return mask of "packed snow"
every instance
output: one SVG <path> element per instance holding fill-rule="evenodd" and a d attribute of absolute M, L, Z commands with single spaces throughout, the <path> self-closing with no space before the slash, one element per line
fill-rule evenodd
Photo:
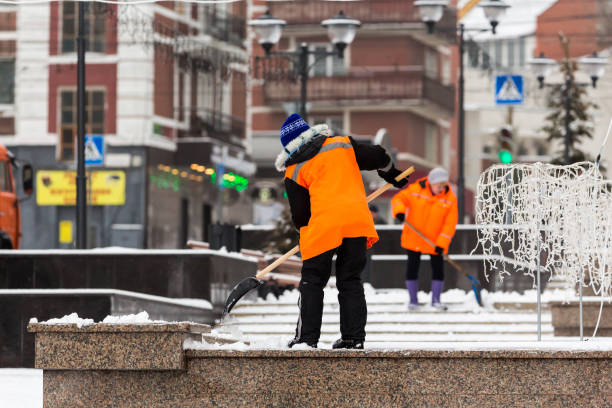
<path fill-rule="evenodd" d="M 43 407 L 43 370 L 38 369 L 16 368 L 0 368 L 0 407 L 5 408 L 39 408 Z"/>
<path fill-rule="evenodd" d="M 137 314 L 114 316 L 109 315 L 104 318 L 101 323 L 110 324 L 161 324 L 174 323 L 161 320 L 150 320 L 148 312 L 144 311 Z M 53 318 L 46 321 L 38 322 L 37 318 L 31 318 L 29 322 L 32 323 L 37 323 L 49 325 L 55 325 L 76 324 L 79 328 L 90 325 L 95 323 L 93 319 L 84 319 L 79 317 L 77 313 L 72 313 L 61 318 Z"/>

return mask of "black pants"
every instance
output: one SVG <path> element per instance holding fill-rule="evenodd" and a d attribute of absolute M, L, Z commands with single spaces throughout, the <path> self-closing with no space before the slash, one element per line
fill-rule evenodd
<path fill-rule="evenodd" d="M 363 341 L 365 337 L 365 328 L 367 316 L 367 309 L 362 282 L 360 276 L 366 262 L 366 237 L 346 238 L 342 241 L 341 246 L 304 261 L 302 268 L 302 276 L 299 286 L 300 298 L 298 302 L 300 313 L 296 330 L 296 338 L 308 342 L 315 342 L 319 340 L 322 320 L 324 289 L 331 275 L 332 265 L 332 258 L 336 253 L 336 284 L 339 291 L 338 298 L 340 309 L 340 331 L 343 339 Z"/>
<path fill-rule="evenodd" d="M 415 251 L 407 250 L 408 258 L 406 274 L 406 280 L 418 280 L 418 274 L 420 263 L 421 253 Z M 443 259 L 443 255 L 430 255 L 430 259 L 432 271 L 432 280 L 444 280 Z"/>

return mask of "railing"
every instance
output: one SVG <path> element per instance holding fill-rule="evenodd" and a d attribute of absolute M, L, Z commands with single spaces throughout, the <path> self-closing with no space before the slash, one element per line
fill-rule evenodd
<path fill-rule="evenodd" d="M 225 139 L 229 136 L 234 136 L 240 138 L 244 138 L 245 132 L 245 122 L 233 116 L 211 109 L 203 108 L 199 108 L 192 117 L 192 130 L 197 131 L 205 131 L 209 136 L 222 139 Z"/>
<path fill-rule="evenodd" d="M 286 20 L 288 24 L 319 24 L 323 20 L 335 16 L 341 9 L 348 16 L 359 20 L 363 23 L 388 23 L 421 22 L 412 0 L 368 0 L 356 2 L 347 2 L 343 3 L 314 0 L 295 0 L 293 1 L 282 1 L 268 2 L 271 14 L 278 18 Z"/>
<path fill-rule="evenodd" d="M 204 32 L 221 41 L 228 42 L 237 46 L 243 46 L 243 43 L 246 38 L 246 20 L 242 17 L 227 13 L 221 13 L 213 7 L 204 7 L 205 12 L 204 17 Z"/>
<path fill-rule="evenodd" d="M 424 77 L 423 72 L 405 72 L 371 73 L 367 75 L 354 73 L 346 76 L 320 77 L 309 78 L 308 83 L 307 98 L 309 102 L 324 101 L 355 101 L 360 100 L 375 101 L 413 99 L 427 99 L 450 111 L 454 110 L 455 95 L 453 86 L 445 86 L 434 80 Z M 265 97 L 268 102 L 283 102 L 300 100 L 300 87 L 298 81 L 294 82 L 266 82 L 264 86 Z"/>

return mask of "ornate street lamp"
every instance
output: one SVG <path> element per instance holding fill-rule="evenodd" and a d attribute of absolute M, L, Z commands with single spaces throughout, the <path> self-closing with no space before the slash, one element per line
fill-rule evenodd
<path fill-rule="evenodd" d="M 339 57 L 343 58 L 345 48 L 354 41 L 356 30 L 361 25 L 360 21 L 348 17 L 341 11 L 333 18 L 324 20 L 321 24 L 323 27 L 327 27 L 329 39 L 336 47 Z"/>
<path fill-rule="evenodd" d="M 496 28 L 498 24 L 501 17 L 502 17 L 509 5 L 500 0 L 487 0 L 479 3 L 479 7 L 483 9 L 485 16 L 489 21 L 491 26 L 492 32 L 494 35 L 496 32 Z"/>
<path fill-rule="evenodd" d="M 458 165 L 457 192 L 459 219 L 460 224 L 464 222 L 465 208 L 465 187 L 464 164 L 465 153 L 464 148 L 465 143 L 464 80 L 464 65 L 463 61 L 464 51 L 464 34 L 466 30 L 462 22 L 459 26 L 452 29 L 453 33 L 458 31 L 459 37 L 459 65 L 458 92 L 458 126 L 459 130 L 458 141 Z M 418 0 L 413 4 L 419 11 L 421 19 L 426 24 L 429 34 L 433 33 L 435 25 L 441 18 L 448 1 L 438 0 Z M 492 34 L 496 34 L 496 28 L 499 23 L 500 19 L 509 5 L 500 0 L 485 0 L 478 5 L 482 7 L 486 17 L 490 22 Z M 469 31 L 483 32 L 489 30 L 487 29 L 468 30 Z"/>
<path fill-rule="evenodd" d="M 596 88 L 596 84 L 598 79 L 603 76 L 608 61 L 607 58 L 599 57 L 596 52 L 590 56 L 586 56 L 578 59 L 578 63 L 581 70 L 585 72 L 591 79 L 593 88 Z"/>
<path fill-rule="evenodd" d="M 266 13 L 254 20 L 251 20 L 248 25 L 252 27 L 257 35 L 259 44 L 263 47 L 268 56 L 272 47 L 280 40 L 282 33 L 282 28 L 286 25 L 286 21 L 272 17 L 268 9 Z"/>
<path fill-rule="evenodd" d="M 414 3 L 414 5 L 419 11 L 420 17 L 422 21 L 426 24 L 429 34 L 433 33 L 435 24 L 440 21 L 444 11 L 444 8 L 448 5 L 448 1 L 444 0 L 419 0 Z"/>
<path fill-rule="evenodd" d="M 345 49 L 354 39 L 356 33 L 356 29 L 361 25 L 360 21 L 348 17 L 341 11 L 335 16 L 329 19 L 322 21 L 321 26 L 328 28 L 328 35 L 337 50 L 332 52 L 315 50 L 309 50 L 307 43 L 302 43 L 299 50 L 289 51 L 280 51 L 272 52 L 271 48 L 280 40 L 282 32 L 282 27 L 286 25 L 286 21 L 273 17 L 268 10 L 267 12 L 258 18 L 250 21 L 249 24 L 254 30 L 258 37 L 258 41 L 265 51 L 268 58 L 271 55 L 276 55 L 285 56 L 293 59 L 297 63 L 301 86 L 300 114 L 306 121 L 307 117 L 306 107 L 308 71 L 316 64 L 308 65 L 308 55 L 314 55 L 317 60 L 323 58 L 336 55 L 340 58 L 343 58 Z"/>
<path fill-rule="evenodd" d="M 544 80 L 550 73 L 553 68 L 558 64 L 553 60 L 544 56 L 544 53 L 541 53 L 539 57 L 533 58 L 527 61 L 531 68 L 533 73 L 536 77 L 539 83 L 539 87 L 540 89 L 544 87 Z"/>

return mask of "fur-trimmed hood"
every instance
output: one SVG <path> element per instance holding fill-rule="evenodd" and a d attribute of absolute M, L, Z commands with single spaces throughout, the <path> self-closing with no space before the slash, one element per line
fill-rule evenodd
<path fill-rule="evenodd" d="M 286 164 L 289 159 L 305 145 L 317 136 L 329 137 L 330 133 L 327 124 L 319 124 L 321 125 L 316 125 L 305 131 L 286 145 L 284 150 L 280 152 L 276 159 L 275 164 L 276 169 L 280 172 L 286 171 Z"/>

